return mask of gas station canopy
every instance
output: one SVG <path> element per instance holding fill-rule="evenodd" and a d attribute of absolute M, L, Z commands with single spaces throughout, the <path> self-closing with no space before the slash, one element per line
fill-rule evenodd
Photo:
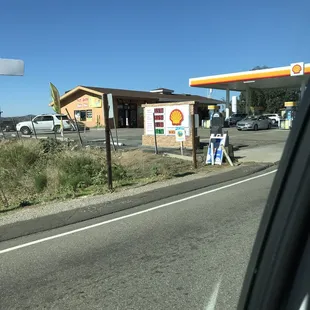
<path fill-rule="evenodd" d="M 225 90 L 236 91 L 243 91 L 249 88 L 257 89 L 276 88 L 299 88 L 304 86 L 307 82 L 310 76 L 310 64 L 305 64 L 301 62 L 297 63 L 294 63 L 289 66 L 276 68 L 257 70 L 247 71 L 235 73 L 209 76 L 197 78 L 191 78 L 189 81 L 189 87 L 195 87 L 208 88 Z"/>

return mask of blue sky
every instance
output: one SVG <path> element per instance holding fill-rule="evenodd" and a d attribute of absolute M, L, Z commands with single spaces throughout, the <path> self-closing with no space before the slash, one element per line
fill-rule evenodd
<path fill-rule="evenodd" d="M 67 0 L 42 1 L 2 0 L 0 4 L 0 58 L 16 58 L 25 60 L 25 77 L 10 77 L 0 76 L 0 104 L 4 116 L 12 116 L 33 113 L 44 113 L 52 110 L 47 106 L 50 101 L 49 82 L 55 83 L 61 94 L 77 85 L 85 85 L 142 90 L 149 90 L 159 87 L 171 88 L 177 92 L 207 95 L 206 89 L 188 88 L 188 78 L 247 70 L 257 65 L 285 66 L 298 61 L 310 62 L 309 19 L 310 1 L 262 0 L 253 2 L 249 1 L 165 0 L 116 0 L 112 1 L 94 0 L 72 2 Z M 226 95 L 220 91 L 213 91 L 213 97 L 220 99 Z"/>

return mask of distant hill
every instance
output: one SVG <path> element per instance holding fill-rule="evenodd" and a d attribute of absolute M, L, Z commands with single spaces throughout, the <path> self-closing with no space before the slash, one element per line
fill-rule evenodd
<path fill-rule="evenodd" d="M 16 124 L 23 121 L 28 121 L 36 116 L 37 115 L 25 115 L 25 116 L 9 117 L 1 117 L 1 122 L 3 121 L 7 121 L 11 122 L 13 119 Z"/>

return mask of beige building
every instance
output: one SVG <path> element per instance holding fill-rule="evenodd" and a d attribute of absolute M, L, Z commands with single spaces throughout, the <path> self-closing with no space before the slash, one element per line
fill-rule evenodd
<path fill-rule="evenodd" d="M 143 128 L 144 122 L 143 110 L 142 105 L 147 103 L 154 104 L 170 102 L 191 101 L 195 101 L 200 119 L 205 118 L 208 113 L 208 105 L 214 105 L 222 103 L 221 101 L 201 96 L 186 94 L 175 94 L 173 90 L 162 88 L 153 90 L 149 92 L 145 91 L 139 91 L 119 89 L 104 88 L 88 86 L 77 86 L 60 97 L 61 111 L 65 114 L 69 113 L 72 118 L 76 117 L 77 121 L 83 122 L 88 127 L 100 127 L 105 126 L 104 119 L 102 100 L 103 95 L 111 93 L 113 95 L 114 113 L 117 128 Z M 114 124 L 112 119 L 110 124 L 113 129 Z"/>

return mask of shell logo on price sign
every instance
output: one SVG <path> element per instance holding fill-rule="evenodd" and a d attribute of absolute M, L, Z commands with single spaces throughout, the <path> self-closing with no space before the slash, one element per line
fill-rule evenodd
<path fill-rule="evenodd" d="M 172 121 L 172 125 L 177 126 L 181 125 L 182 121 L 184 120 L 184 116 L 181 110 L 177 109 L 175 109 L 171 111 L 170 116 L 170 118 L 169 116 L 171 123 Z"/>

